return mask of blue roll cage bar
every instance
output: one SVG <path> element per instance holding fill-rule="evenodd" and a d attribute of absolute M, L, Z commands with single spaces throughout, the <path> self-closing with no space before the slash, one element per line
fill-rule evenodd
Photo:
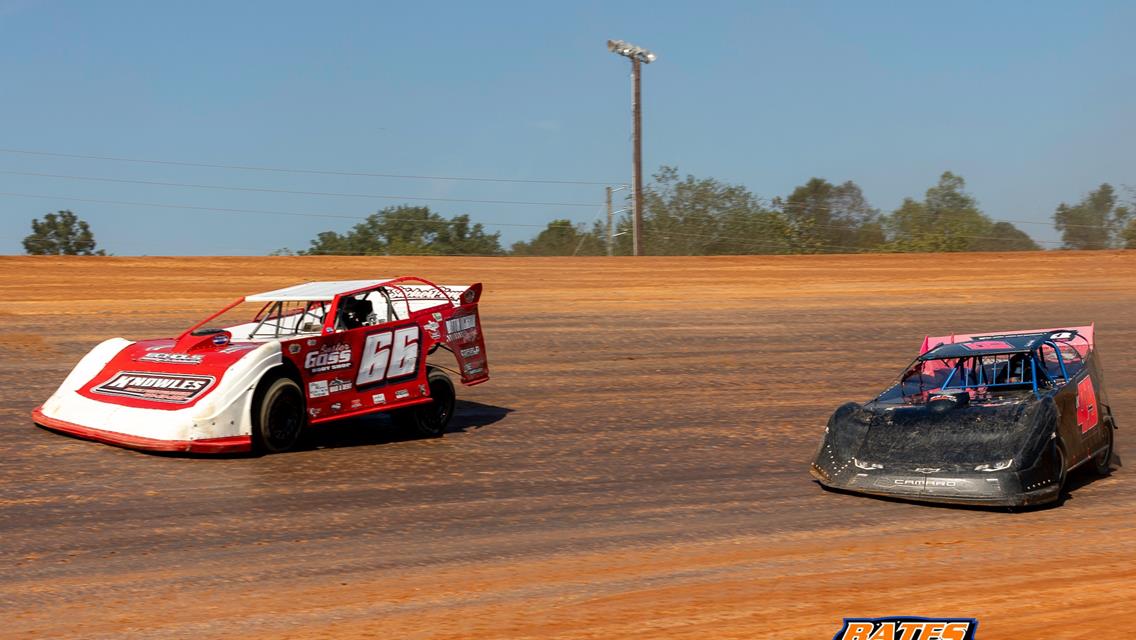
<path fill-rule="evenodd" d="M 1014 351 L 978 354 L 966 357 L 959 357 L 953 366 L 949 375 L 940 388 L 946 392 L 947 388 L 961 390 L 983 387 L 987 388 L 1017 386 L 1023 382 L 996 382 L 997 374 L 994 375 L 994 380 L 986 381 L 983 363 L 983 356 L 1007 356 L 1019 353 L 1028 354 L 1031 368 L 1031 383 L 1033 393 L 1040 398 L 1038 376 L 1039 370 L 1048 382 L 1056 384 L 1056 380 L 1049 375 L 1045 367 L 1038 367 L 1038 360 L 1041 349 L 1045 346 L 1050 346 L 1056 354 L 1061 374 L 1061 379 L 1067 383 L 1069 378 L 1061 350 L 1055 341 L 1048 337 L 1040 343 L 1026 351 Z M 977 376 L 973 384 L 969 384 L 963 378 L 962 385 L 954 387 L 950 386 L 964 359 L 975 359 L 979 365 L 971 370 L 977 372 Z M 1023 359 L 1018 373 L 1024 379 L 1025 363 Z M 1007 370 L 1006 376 L 1007 380 L 1011 372 Z"/>

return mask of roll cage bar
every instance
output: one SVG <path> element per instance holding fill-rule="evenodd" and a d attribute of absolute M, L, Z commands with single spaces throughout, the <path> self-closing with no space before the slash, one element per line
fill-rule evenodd
<path fill-rule="evenodd" d="M 1026 384 L 1026 360 L 1029 362 L 1029 385 L 1036 398 L 1041 396 L 1042 388 L 1039 384 L 1039 373 L 1046 386 L 1068 383 L 1070 376 L 1059 341 L 1071 347 L 1083 358 L 1088 356 L 1088 347 L 1083 354 L 1069 343 L 1079 337 L 1089 344 L 1087 339 L 1074 330 L 1060 330 L 1051 332 L 1029 342 L 1027 348 L 980 352 L 965 356 L 953 356 L 941 358 L 927 357 L 923 354 L 915 359 L 905 370 L 905 375 L 900 381 L 901 388 L 907 372 L 912 371 L 918 364 L 936 361 L 946 363 L 951 360 L 950 371 L 938 389 L 944 393 L 982 389 L 1021 387 Z M 1045 365 L 1040 363 L 1043 359 L 1042 351 L 1043 347 L 1050 347 L 1055 354 L 1060 376 L 1051 376 Z M 995 369 L 988 380 L 986 370 L 989 365 L 997 366 L 1004 361 L 1007 367 L 1001 372 Z M 1014 356 L 1022 356 L 1016 364 L 1016 373 L 1011 369 Z M 934 389 L 923 389 L 921 372 L 920 393 Z M 969 368 L 962 365 L 968 361 L 972 364 Z M 957 381 L 955 375 L 963 372 Z M 887 395 L 886 391 L 876 399 Z"/>
<path fill-rule="evenodd" d="M 364 293 L 362 300 L 368 299 L 372 293 L 379 292 L 385 302 L 388 321 L 408 319 L 412 313 L 411 300 L 437 301 L 438 305 L 431 305 L 428 309 L 444 304 L 460 304 L 462 297 L 470 294 L 469 290 L 462 294 L 452 294 L 433 282 L 415 276 L 402 276 L 374 285 L 337 293 L 331 301 L 324 300 L 306 301 L 303 308 L 288 312 L 284 310 L 285 299 L 266 302 L 252 319 L 257 323 L 247 338 L 255 337 L 263 327 L 268 326 L 272 329 L 271 336 L 276 338 L 289 335 L 299 335 L 303 333 L 333 333 L 341 328 L 338 323 L 340 304 L 343 299 Z M 180 335 L 178 340 L 199 330 L 213 320 L 245 302 L 243 297 L 236 300 L 192 326 Z M 440 297 L 411 296 L 407 287 L 399 286 L 401 284 L 420 284 L 439 292 Z M 301 322 L 305 316 L 311 316 L 322 328 L 307 332 L 301 332 Z M 405 318 L 399 316 L 395 309 L 396 300 L 405 304 L 407 313 Z M 290 332 L 284 321 L 291 316 L 296 316 L 296 321 Z M 391 295 L 391 291 L 397 291 L 401 296 L 401 300 Z M 317 308 L 323 317 L 314 315 Z"/>

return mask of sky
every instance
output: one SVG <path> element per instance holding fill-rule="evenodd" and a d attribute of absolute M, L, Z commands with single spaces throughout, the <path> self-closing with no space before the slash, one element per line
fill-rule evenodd
<path fill-rule="evenodd" d="M 370 213 L 395 204 L 427 205 L 446 217 L 467 213 L 508 244 L 531 237 L 553 218 L 588 223 L 603 215 L 603 185 L 631 181 L 629 62 L 605 49 L 609 38 L 649 47 L 659 58 L 643 68 L 643 147 L 645 175 L 666 164 L 684 173 L 744 185 L 761 198 L 784 196 L 812 177 L 857 182 L 873 205 L 887 212 L 907 197 L 920 197 L 946 169 L 962 176 L 984 211 L 994 219 L 1026 221 L 1018 226 L 1051 248 L 1059 238 L 1050 223 L 1057 204 L 1076 201 L 1103 182 L 1136 186 L 1132 162 L 1136 139 L 1136 2 L 856 2 L 815 0 L 774 2 L 201 2 L 0 0 L 0 254 L 19 254 L 33 217 L 68 208 L 90 223 L 100 248 L 117 255 L 261 255 L 280 248 L 303 249 L 321 230 L 345 231 Z M 321 173 L 246 170 L 234 166 L 325 171 Z"/>

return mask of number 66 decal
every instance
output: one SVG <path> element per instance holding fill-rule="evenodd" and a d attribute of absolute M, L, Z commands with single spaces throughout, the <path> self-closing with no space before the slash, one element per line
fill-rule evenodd
<path fill-rule="evenodd" d="M 356 381 L 357 387 L 414 374 L 417 370 L 419 346 L 419 327 L 414 325 L 390 331 L 384 331 L 366 336 Z"/>

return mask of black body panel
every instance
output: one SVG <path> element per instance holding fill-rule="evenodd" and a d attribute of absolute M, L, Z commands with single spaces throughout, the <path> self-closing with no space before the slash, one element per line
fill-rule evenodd
<path fill-rule="evenodd" d="M 1114 428 L 1096 352 L 1089 350 L 1080 368 L 1066 379 L 1038 388 L 1005 388 L 973 400 L 974 394 L 952 394 L 934 391 L 921 402 L 896 403 L 893 394 L 865 404 L 847 403 L 836 410 L 830 419 L 809 472 L 824 486 L 841 490 L 913 500 L 999 506 L 1018 506 L 1058 500 L 1067 471 L 1104 454 L 1112 441 L 1106 430 Z"/>

